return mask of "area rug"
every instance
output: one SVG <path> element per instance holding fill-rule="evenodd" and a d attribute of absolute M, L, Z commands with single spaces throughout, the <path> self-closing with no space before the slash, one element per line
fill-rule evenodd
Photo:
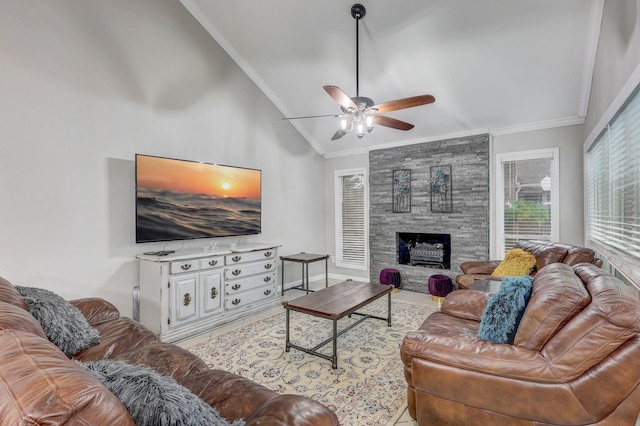
<path fill-rule="evenodd" d="M 338 338 L 338 369 L 331 369 L 331 362 L 295 349 L 285 353 L 285 311 L 243 326 L 187 348 L 191 352 L 203 359 L 211 368 L 226 370 L 250 379 L 281 394 L 286 393 L 300 394 L 316 400 L 334 411 L 343 425 L 386 425 L 394 421 L 406 406 L 406 383 L 399 351 L 405 333 L 416 329 L 435 308 L 396 300 L 392 299 L 392 326 L 387 328 L 386 321 L 368 319 L 347 332 Z M 331 337 L 332 321 L 291 311 L 290 324 L 291 343 L 310 348 Z M 385 296 L 359 311 L 386 318 L 387 301 Z M 338 320 L 338 331 L 358 320 L 358 315 Z M 331 356 L 331 342 L 318 351 Z"/>

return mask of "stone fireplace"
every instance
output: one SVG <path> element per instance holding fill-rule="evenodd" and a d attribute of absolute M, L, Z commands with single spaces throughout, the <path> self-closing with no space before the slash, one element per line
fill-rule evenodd
<path fill-rule="evenodd" d="M 398 249 L 398 264 L 403 265 L 426 267 L 440 269 L 450 269 L 451 247 L 451 234 L 410 233 L 406 232 L 398 232 L 396 237 Z"/>
<path fill-rule="evenodd" d="M 489 251 L 489 134 L 478 135 L 369 151 L 370 245 L 370 282 L 379 282 L 380 270 L 393 267 L 401 272 L 402 288 L 428 294 L 428 278 L 435 274 L 445 274 L 453 278 L 460 272 L 459 265 L 466 260 L 488 259 Z M 431 211 L 431 167 L 451 165 L 452 212 Z M 411 204 L 409 212 L 393 213 L 393 170 L 411 169 Z M 400 239 L 405 245 L 410 240 L 418 244 L 413 259 L 400 248 Z M 423 236 L 427 235 L 448 236 L 448 241 L 437 241 Z M 439 252 L 441 243 L 443 252 Z M 449 246 L 445 251 L 446 242 Z"/>

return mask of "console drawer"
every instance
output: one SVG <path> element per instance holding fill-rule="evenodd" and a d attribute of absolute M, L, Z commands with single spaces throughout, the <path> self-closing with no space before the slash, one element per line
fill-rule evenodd
<path fill-rule="evenodd" d="M 276 267 L 276 263 L 275 258 L 271 260 L 264 261 L 245 265 L 245 264 L 234 266 L 229 266 L 225 268 L 225 279 L 231 280 L 247 276 L 254 275 L 266 272 L 275 271 Z"/>
<path fill-rule="evenodd" d="M 191 271 L 196 271 L 200 269 L 200 263 L 198 259 L 189 259 L 191 260 L 171 262 L 170 271 L 171 274 L 177 274 L 186 272 Z"/>
<path fill-rule="evenodd" d="M 256 261 L 268 259 L 275 259 L 276 250 L 272 249 L 267 250 L 261 250 L 250 252 L 239 252 L 231 254 L 225 256 L 225 265 L 231 265 L 242 263 Z"/>
<path fill-rule="evenodd" d="M 199 265 L 200 269 L 206 269 L 220 267 L 224 266 L 224 256 L 214 256 L 216 257 L 211 257 L 200 259 Z"/>
<path fill-rule="evenodd" d="M 255 289 L 255 288 L 262 287 L 271 283 L 275 283 L 276 277 L 276 273 L 272 272 L 261 276 L 259 275 L 249 277 L 245 279 L 240 279 L 225 283 L 225 295 L 230 295 Z"/>
<path fill-rule="evenodd" d="M 254 303 L 263 301 L 268 298 L 273 297 L 277 292 L 276 286 L 275 284 L 262 287 L 243 293 L 229 296 L 225 298 L 225 310 L 227 311 L 231 310 Z"/>

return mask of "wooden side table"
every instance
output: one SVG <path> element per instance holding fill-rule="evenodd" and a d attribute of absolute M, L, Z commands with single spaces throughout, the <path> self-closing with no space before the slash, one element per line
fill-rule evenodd
<path fill-rule="evenodd" d="M 285 291 L 296 289 L 302 290 L 308 293 L 314 291 L 309 289 L 309 263 L 325 260 L 325 288 L 328 288 L 328 262 L 329 254 L 313 254 L 302 252 L 302 253 L 284 256 L 280 256 L 282 264 L 281 271 L 281 294 L 284 295 Z M 284 285 L 284 269 L 285 261 L 299 263 L 302 265 L 302 280 L 301 284 L 285 290 Z"/>

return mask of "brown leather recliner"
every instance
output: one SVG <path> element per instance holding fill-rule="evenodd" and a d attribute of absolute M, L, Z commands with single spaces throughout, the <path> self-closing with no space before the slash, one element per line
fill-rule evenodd
<path fill-rule="evenodd" d="M 41 326 L 28 311 L 22 297 L 8 280 L 0 278 L 0 424 L 95 425 L 134 425 L 133 420 L 122 403 L 90 373 L 72 359 L 91 361 L 105 359 L 123 360 L 129 363 L 149 366 L 162 374 L 170 376 L 219 411 L 221 415 L 231 421 L 242 418 L 246 420 L 246 425 L 276 425 L 337 426 L 339 422 L 333 411 L 319 403 L 299 395 L 281 395 L 246 378 L 224 371 L 211 369 L 198 357 L 175 345 L 163 342 L 150 330 L 134 320 L 121 316 L 115 306 L 103 299 L 89 298 L 71 301 L 101 334 L 101 344 L 77 353 L 70 360 L 47 338 Z"/>
<path fill-rule="evenodd" d="M 640 300 L 624 283 L 591 263 L 583 263 L 573 267 L 560 263 L 554 263 L 540 270 L 535 277 L 530 298 L 512 344 L 498 344 L 476 338 L 489 294 L 473 290 L 455 291 L 447 296 L 440 311 L 429 316 L 418 330 L 407 334 L 400 349 L 408 387 L 409 414 L 421 425 L 637 425 L 640 420 Z"/>
<path fill-rule="evenodd" d="M 536 263 L 532 272 L 534 276 L 537 271 L 552 263 L 562 263 L 572 266 L 584 262 L 592 263 L 598 267 L 602 267 L 602 260 L 595 257 L 595 251 L 589 248 L 581 247 L 563 243 L 533 240 L 521 240 L 516 243 L 514 247 L 522 249 L 532 254 L 536 257 Z M 501 280 L 501 277 L 494 277 L 491 275 L 501 261 L 499 260 L 483 260 L 479 261 L 467 261 L 461 263 L 460 268 L 463 273 L 456 276 L 456 282 L 459 289 L 467 289 L 473 284 L 476 279 L 480 279 Z"/>

